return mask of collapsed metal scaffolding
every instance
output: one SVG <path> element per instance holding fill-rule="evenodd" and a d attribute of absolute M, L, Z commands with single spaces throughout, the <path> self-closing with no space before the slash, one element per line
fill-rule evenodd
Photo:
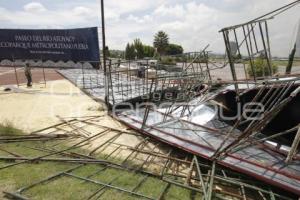
<path fill-rule="evenodd" d="M 180 191 L 183 199 L 191 199 L 195 198 L 210 199 L 214 198 L 221 199 L 291 199 L 294 198 L 278 194 L 277 189 L 255 181 L 250 177 L 239 174 L 231 170 L 220 167 L 216 162 L 210 163 L 205 161 L 194 155 L 184 152 L 146 136 L 132 131 L 102 125 L 102 117 L 94 116 L 79 119 L 63 119 L 61 123 L 44 129 L 27 136 L 9 137 L 1 137 L 0 160 L 1 160 L 0 173 L 5 173 L 5 170 L 18 165 L 31 165 L 36 166 L 44 162 L 54 162 L 71 164 L 67 169 L 36 181 L 19 189 L 15 192 L 5 191 L 6 197 L 15 199 L 44 198 L 32 196 L 31 190 L 46 187 L 51 192 L 51 183 L 59 181 L 69 177 L 71 182 L 81 181 L 81 187 L 89 186 L 89 194 L 83 199 L 107 199 L 114 191 L 136 199 L 175 199 L 174 192 Z M 149 181 L 161 186 L 159 191 L 149 194 L 142 188 L 149 187 Z M 32 154 L 26 155 L 20 149 L 12 151 L 9 147 L 16 144 L 20 147 L 32 150 Z M 131 137 L 131 141 L 138 140 L 136 144 L 124 144 L 123 137 Z M 130 184 L 122 185 L 121 178 L 131 179 Z M 7 161 L 16 163 L 5 164 Z"/>
<path fill-rule="evenodd" d="M 277 16 L 283 13 L 296 6 L 300 3 L 298 0 L 293 2 L 275 10 L 263 15 L 248 22 L 224 28 L 220 30 L 223 36 L 226 52 L 236 91 L 239 92 L 239 87 L 238 82 L 241 81 L 248 83 L 248 81 L 252 80 L 252 82 L 256 83 L 260 80 L 269 80 L 275 77 L 277 77 L 273 70 L 272 62 L 271 43 L 269 33 L 269 27 L 268 22 L 273 19 Z M 258 76 L 255 67 L 254 60 L 258 58 L 264 59 L 267 62 L 265 67 L 263 64 L 262 75 Z M 246 80 L 239 78 L 236 72 L 235 65 L 238 63 L 242 63 L 245 73 Z M 246 62 L 247 60 L 251 73 L 252 77 L 247 76 Z"/>
<path fill-rule="evenodd" d="M 282 113 L 290 109 L 289 105 L 296 105 L 292 108 L 299 110 L 299 96 L 300 89 L 299 84 L 299 76 L 275 76 L 273 71 L 268 22 L 276 16 L 299 4 L 299 0 L 244 24 L 228 27 L 221 30 L 225 43 L 227 56 L 233 78 L 232 85 L 224 85 L 216 92 L 211 92 L 212 80 L 204 78 L 195 77 L 197 81 L 193 83 L 193 78 L 187 78 L 191 81 L 184 81 L 182 74 L 176 77 L 178 85 L 172 85 L 177 91 L 182 93 L 185 98 L 182 102 L 179 98 L 167 100 L 169 105 L 157 108 L 152 103 L 154 99 L 152 93 L 163 91 L 152 88 L 159 88 L 159 78 L 153 80 L 147 91 L 150 95 L 143 107 L 135 111 L 128 109 L 113 114 L 118 119 L 135 129 L 165 142 L 223 165 L 231 167 L 242 173 L 251 174 L 257 178 L 291 191 L 300 195 L 299 180 L 300 167 L 298 158 L 299 136 L 299 115 L 290 116 L 292 122 L 292 127 L 284 127 L 288 129 L 280 131 L 274 129 L 268 130 L 267 127 L 282 118 Z M 237 119 L 227 120 L 222 117 L 218 111 L 225 108 L 234 114 L 238 103 L 245 105 Z M 254 62 L 258 58 L 265 61 L 266 65 L 262 70 L 262 75 L 257 75 Z M 239 78 L 235 70 L 236 63 L 242 63 L 246 79 Z M 251 112 L 249 116 L 244 117 L 249 110 L 257 108 L 257 104 L 264 108 L 263 113 Z M 290 144 L 283 144 L 279 138 L 288 134 L 295 136 L 290 138 Z M 203 86 L 197 95 L 191 95 L 199 85 Z M 221 94 L 232 93 L 232 99 Z M 203 76 L 209 77 L 209 67 Z M 163 104 L 166 99 L 159 99 L 159 104 Z M 218 109 L 210 108 L 212 102 Z M 229 101 L 223 101 L 217 98 L 224 98 Z M 247 76 L 249 70 L 252 75 L 252 77 Z M 208 86 L 207 90 L 202 89 Z M 217 111 L 219 115 L 214 115 Z"/>
<path fill-rule="evenodd" d="M 227 153 L 239 145 L 246 146 L 249 138 L 252 138 L 267 126 L 270 121 L 287 105 L 293 100 L 297 98 L 300 89 L 299 84 L 299 79 L 297 75 L 292 75 L 292 78 L 279 77 L 273 71 L 272 56 L 271 51 L 268 21 L 296 6 L 300 3 L 300 1 L 295 1 L 284 6 L 245 23 L 224 28 L 220 31 L 222 34 L 225 42 L 226 52 L 234 83 L 235 91 L 237 95 L 237 101 L 239 101 L 239 97 L 249 91 L 249 90 L 244 91 L 243 87 L 247 86 L 248 89 L 258 88 L 259 90 L 258 94 L 250 101 L 254 103 L 261 103 L 264 107 L 264 117 L 262 121 L 252 120 L 247 120 L 242 117 L 243 115 L 236 121 L 232 129 L 227 136 L 231 134 L 233 130 L 247 123 L 247 128 L 244 129 L 244 133 L 232 143 L 222 150 L 223 146 L 221 145 L 215 154 L 216 157 Z M 295 137 L 285 161 L 288 163 L 296 155 L 299 142 L 298 134 L 295 134 Z M 273 135 L 258 141 L 265 141 L 268 139 L 272 139 L 292 132 L 296 133 L 299 128 L 299 124 L 295 124 L 295 127 L 290 127 L 291 129 L 278 133 L 273 133 Z M 266 61 L 266 66 L 262 65 L 262 76 L 257 76 L 254 62 L 257 57 Z M 243 64 L 246 80 L 240 79 L 237 75 L 235 69 L 235 65 L 242 62 Z M 247 60 L 252 77 L 247 76 L 246 62 Z M 260 115 L 252 112 L 251 117 Z M 277 148 L 280 149 L 281 145 L 277 144 Z M 285 76 L 290 77 L 290 73 Z"/>
<path fill-rule="evenodd" d="M 158 140 L 207 160 L 223 169 L 229 168 L 294 193 L 300 195 L 300 167 L 298 150 L 300 141 L 299 120 L 299 105 L 300 79 L 298 74 L 280 75 L 275 74 L 273 70 L 271 46 L 271 40 L 269 34 L 269 21 L 280 14 L 299 4 L 300 1 L 296 1 L 260 17 L 245 23 L 225 28 L 220 31 L 223 35 L 226 48 L 227 62 L 215 64 L 210 59 L 206 48 L 201 52 L 175 56 L 176 64 L 169 66 L 154 62 L 150 60 L 138 61 L 119 61 L 113 62 L 105 59 L 106 67 L 103 74 L 89 69 L 86 75 L 78 69 L 77 75 L 73 76 L 66 71 L 61 71 L 64 75 L 81 87 L 93 97 L 98 97 L 109 104 L 112 109 L 112 116 L 132 128 L 154 139 L 156 145 Z M 232 81 L 223 81 L 215 80 L 211 75 L 213 70 L 221 69 L 229 63 Z M 256 73 L 255 59 L 261 59 L 267 64 L 263 66 L 261 76 Z M 226 120 L 221 114 L 225 113 L 225 117 L 236 116 L 239 103 L 243 108 L 237 118 Z M 258 113 L 254 111 L 258 104 L 264 107 L 263 113 Z M 242 66 L 244 72 L 242 76 L 236 72 L 237 66 Z M 206 199 L 211 199 L 210 193 L 205 188 L 203 192 Z M 289 123 L 284 123 L 283 128 L 277 128 L 289 116 Z M 207 182 L 214 183 L 215 178 Z M 198 177 L 200 182 L 204 178 Z M 211 192 L 213 187 L 208 187 Z M 248 109 L 253 110 L 249 114 Z M 214 171 L 212 166 L 210 172 Z M 191 162 L 196 162 L 192 158 Z"/>

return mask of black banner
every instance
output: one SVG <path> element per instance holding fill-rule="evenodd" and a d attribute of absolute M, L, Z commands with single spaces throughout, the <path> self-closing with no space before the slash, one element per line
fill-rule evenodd
<path fill-rule="evenodd" d="M 97 27 L 93 27 L 91 28 L 69 29 L 31 29 L 33 30 L 25 29 L 0 29 L 0 60 L 8 59 L 11 60 L 21 59 L 26 60 L 36 60 L 67 61 L 73 61 L 75 62 L 82 61 L 99 62 L 100 58 L 99 49 L 98 34 Z"/>

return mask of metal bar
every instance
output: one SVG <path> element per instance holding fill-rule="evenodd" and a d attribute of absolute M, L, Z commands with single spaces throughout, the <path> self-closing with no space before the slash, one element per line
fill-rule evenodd
<path fill-rule="evenodd" d="M 114 105 L 115 103 L 114 91 L 113 88 L 114 88 L 112 80 L 112 76 L 110 75 L 112 75 L 111 70 L 111 60 L 109 60 L 109 84 L 110 82 L 109 88 L 111 89 L 111 93 L 113 102 Z"/>
<path fill-rule="evenodd" d="M 16 157 L 22 157 L 20 154 L 14 153 L 4 149 L 0 148 L 0 152 L 1 151 L 5 152 Z"/>
<path fill-rule="evenodd" d="M 121 133 L 117 134 L 103 143 L 96 147 L 90 152 L 89 153 L 88 155 L 91 156 L 92 155 L 102 147 L 108 143 L 109 142 L 115 140 L 120 136 L 121 136 Z"/>
<path fill-rule="evenodd" d="M 18 165 L 26 163 L 31 161 L 35 161 L 46 157 L 54 155 L 65 152 L 66 151 L 71 150 L 77 148 L 78 148 L 78 146 L 92 139 L 97 137 L 106 131 L 105 129 L 104 131 L 103 131 L 85 139 L 77 143 L 72 146 L 62 150 L 52 153 L 46 154 L 47 155 L 38 156 L 34 158 L 27 160 L 21 161 L 17 163 L 6 165 L 2 167 L 0 167 L 0 171 L 1 170 Z"/>
<path fill-rule="evenodd" d="M 101 5 L 101 12 L 102 34 L 102 43 L 103 61 L 103 65 L 105 80 L 105 102 L 108 107 L 109 104 L 109 88 L 107 77 L 106 59 L 106 46 L 105 29 L 105 21 L 104 4 L 104 0 L 102 0 L 100 1 Z"/>
<path fill-rule="evenodd" d="M 149 138 L 144 138 L 143 140 L 134 147 L 134 149 L 139 149 L 140 146 L 145 145 L 146 145 L 147 141 L 148 143 Z M 122 164 L 125 164 L 130 157 L 135 153 L 137 152 L 133 150 L 125 159 L 126 160 L 123 160 Z"/>
<path fill-rule="evenodd" d="M 4 193 L 7 198 L 18 200 L 31 200 L 29 198 L 22 196 L 21 195 L 17 193 L 13 193 L 4 191 L 3 193 Z"/>
<path fill-rule="evenodd" d="M 147 175 L 143 177 L 134 188 L 133 187 L 131 191 L 134 192 L 146 181 L 149 176 Z"/>
<path fill-rule="evenodd" d="M 251 52 L 250 51 L 248 42 L 245 29 L 243 25 L 242 30 L 243 28 L 243 35 L 244 33 L 246 48 L 248 53 L 250 64 L 251 69 L 253 74 L 254 82 L 258 81 L 257 80 L 256 75 L 256 70 L 255 70 L 253 61 Z"/>
<path fill-rule="evenodd" d="M 105 156 L 104 160 L 105 158 L 106 160 L 110 157 L 121 148 L 121 145 L 116 148 L 110 153 L 106 156 Z"/>
<path fill-rule="evenodd" d="M 170 162 L 170 158 L 167 158 L 167 160 L 164 164 L 162 168 L 161 173 L 160 172 L 161 177 L 163 177 L 167 166 Z M 171 157 L 170 156 L 173 150 L 172 148 L 167 155 L 167 157 Z"/>
<path fill-rule="evenodd" d="M 256 36 L 254 32 L 255 29 L 254 28 L 253 24 L 250 24 L 252 32 L 255 45 L 256 51 L 257 52 L 259 52 L 257 43 Z"/>
<path fill-rule="evenodd" d="M 249 25 L 246 25 L 246 26 L 248 33 L 248 35 L 247 33 L 249 43 L 250 47 L 249 45 L 251 54 L 252 56 L 254 54 L 252 42 L 251 33 L 252 32 L 253 34 L 252 30 L 253 32 L 253 29 L 250 30 Z"/>
<path fill-rule="evenodd" d="M 99 192 L 100 192 L 106 188 L 107 188 L 107 186 L 103 186 L 100 188 L 95 192 L 87 198 L 89 200 L 93 198 L 93 197 L 97 195 L 97 199 L 101 198 L 99 197 L 102 196 L 105 192 L 104 190 L 103 192 L 99 194 Z M 117 175 L 117 176 L 112 179 L 112 180 L 107 183 L 109 185 L 110 185 L 115 181 L 121 177 L 123 176 L 121 175 L 122 176 Z"/>
<path fill-rule="evenodd" d="M 157 200 L 161 200 L 164 199 L 165 194 L 167 193 L 169 188 L 170 188 L 170 183 L 167 183 L 166 186 L 165 186 L 157 199 Z"/>
<path fill-rule="evenodd" d="M 59 116 L 56 117 L 61 121 L 64 122 L 64 125 L 67 125 L 74 130 L 70 131 L 71 132 L 75 131 L 81 135 L 83 134 L 85 137 L 89 137 L 87 136 L 91 135 L 91 133 L 83 129 L 83 127 L 79 127 L 74 124 L 71 123 L 65 120 Z"/>
<path fill-rule="evenodd" d="M 214 183 L 215 169 L 216 162 L 214 161 L 212 165 L 212 169 L 211 172 L 209 185 L 207 193 L 207 200 L 211 200 L 212 199 L 213 183 Z"/>
<path fill-rule="evenodd" d="M 65 173 L 70 172 L 84 166 L 83 164 L 79 165 L 78 165 L 69 169 L 63 171 L 55 174 L 51 176 L 36 182 L 32 184 L 25 187 L 23 187 L 17 190 L 18 193 L 21 193 L 25 191 L 26 190 L 28 190 L 40 184 L 43 184 L 49 181 L 57 178 L 62 176 Z"/>
<path fill-rule="evenodd" d="M 252 127 L 253 122 L 251 122 L 249 126 L 245 129 L 244 133 L 239 136 L 238 139 L 237 139 L 225 148 L 224 147 L 223 153 L 227 153 L 233 148 L 240 144 L 245 142 L 245 138 L 246 140 L 251 134 L 255 130 L 260 130 L 266 125 L 266 121 L 269 121 L 273 119 L 279 111 L 293 99 L 300 91 L 300 87 L 298 87 L 291 95 L 279 104 L 273 109 L 265 113 L 263 120 L 261 120 L 254 125 Z"/>
<path fill-rule="evenodd" d="M 266 48 L 267 48 L 266 46 L 264 34 L 263 32 L 261 23 L 259 23 L 259 27 L 261 35 L 263 45 L 264 49 L 264 51 L 266 58 L 268 66 L 269 72 L 270 73 L 269 76 L 272 76 L 273 74 L 272 65 L 271 67 L 270 59 L 272 58 L 269 58 L 268 52 Z"/>
<path fill-rule="evenodd" d="M 185 185 L 190 185 L 190 181 L 192 174 L 194 166 L 195 160 L 193 159 L 189 167 L 187 176 L 185 181 Z"/>
<path fill-rule="evenodd" d="M 300 0 L 297 0 L 284 6 L 274 10 L 268 13 L 254 19 L 242 24 L 237 25 L 224 28 L 221 30 L 219 31 L 225 31 L 230 29 L 237 28 L 241 26 L 246 25 L 250 23 L 259 22 L 271 19 L 275 16 L 276 16 L 278 11 L 279 15 L 283 9 L 285 12 L 285 10 L 290 8 L 296 5 L 300 2 Z M 273 14 L 274 14 L 273 16 L 269 16 Z M 268 18 L 265 18 L 266 17 Z"/>
<path fill-rule="evenodd" d="M 100 172 L 105 171 L 109 166 L 108 165 L 104 167 L 91 174 L 86 177 L 86 178 L 90 178 L 94 176 Z"/>
<path fill-rule="evenodd" d="M 199 165 L 198 159 L 194 154 L 193 160 L 195 160 L 195 162 L 198 174 L 200 180 L 201 186 L 202 187 L 204 196 L 203 195 L 204 199 L 205 200 L 207 200 L 207 192 L 204 181 L 202 173 Z"/>
<path fill-rule="evenodd" d="M 146 158 L 139 168 L 140 169 L 142 169 L 144 165 L 148 162 L 149 158 L 151 157 L 155 158 L 153 155 L 149 154 L 148 154 L 147 158 Z M 160 146 L 160 143 L 159 143 L 155 144 L 155 146 L 150 150 L 154 152 L 155 152 L 155 148 L 156 149 L 159 144 Z"/>
<path fill-rule="evenodd" d="M 298 151 L 298 147 L 300 142 L 300 127 L 299 127 L 296 135 L 292 144 L 291 148 L 287 157 L 285 161 L 287 163 L 289 163 L 293 158 L 297 152 Z"/>
<path fill-rule="evenodd" d="M 154 200 L 152 197 L 149 197 L 138 193 L 132 192 L 132 191 L 117 187 L 117 186 L 110 185 L 102 182 L 90 179 L 89 179 L 82 177 L 72 174 L 68 173 L 64 173 L 65 175 L 78 179 L 86 181 L 92 183 L 99 185 L 105 186 L 115 190 L 127 193 L 132 195 L 135 196 L 147 199 Z"/>
<path fill-rule="evenodd" d="M 14 157 L 0 156 L 0 160 L 7 161 L 15 161 L 19 160 L 24 161 L 30 161 L 34 162 L 38 161 L 51 162 L 62 162 L 66 163 L 67 162 L 72 163 L 76 163 L 93 164 L 104 164 L 109 162 L 105 160 L 93 159 L 88 159 L 70 158 L 43 158 L 37 159 L 30 157 Z"/>
<path fill-rule="evenodd" d="M 224 32 L 223 33 L 224 40 L 225 42 L 226 50 L 228 57 L 231 70 L 232 76 L 234 81 L 237 81 L 237 77 L 235 69 L 234 62 L 231 55 L 231 51 L 229 41 L 228 35 L 228 31 Z M 239 88 L 237 84 L 235 82 L 234 87 L 235 85 L 235 89 L 239 97 Z"/>

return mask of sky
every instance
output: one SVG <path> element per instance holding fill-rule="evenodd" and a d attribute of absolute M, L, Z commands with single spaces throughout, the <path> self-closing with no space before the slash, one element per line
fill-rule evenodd
<path fill-rule="evenodd" d="M 106 42 L 110 49 L 117 49 L 124 50 L 127 43 L 132 41 L 136 38 L 140 38 L 144 44 L 152 45 L 153 41 L 153 35 L 160 30 L 164 31 L 169 34 L 170 42 L 182 45 L 185 51 L 199 51 L 204 48 L 207 44 L 210 44 L 209 50 L 218 53 L 224 53 L 225 49 L 222 36 L 219 32 L 220 28 L 245 22 L 250 20 L 293 1 L 294 0 L 105 0 L 106 30 Z M 101 28 L 100 14 L 100 0 L 38 0 L 34 1 L 30 0 L 0 0 L 0 28 L 35 28 L 39 29 L 44 28 L 75 28 L 96 26 Z M 300 16 L 300 4 L 287 12 L 280 15 L 270 22 L 269 27 L 272 51 L 274 56 L 287 56 L 292 47 L 297 35 Z"/>

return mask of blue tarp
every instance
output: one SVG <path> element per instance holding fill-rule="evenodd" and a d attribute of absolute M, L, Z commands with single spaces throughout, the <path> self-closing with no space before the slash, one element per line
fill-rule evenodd
<path fill-rule="evenodd" d="M 0 29 L 0 60 L 7 59 L 11 60 L 20 59 L 45 60 L 60 61 L 72 61 L 77 62 L 82 61 L 99 62 L 100 58 L 99 49 L 98 34 L 97 27 L 90 27 L 92 28 L 68 29 Z"/>

